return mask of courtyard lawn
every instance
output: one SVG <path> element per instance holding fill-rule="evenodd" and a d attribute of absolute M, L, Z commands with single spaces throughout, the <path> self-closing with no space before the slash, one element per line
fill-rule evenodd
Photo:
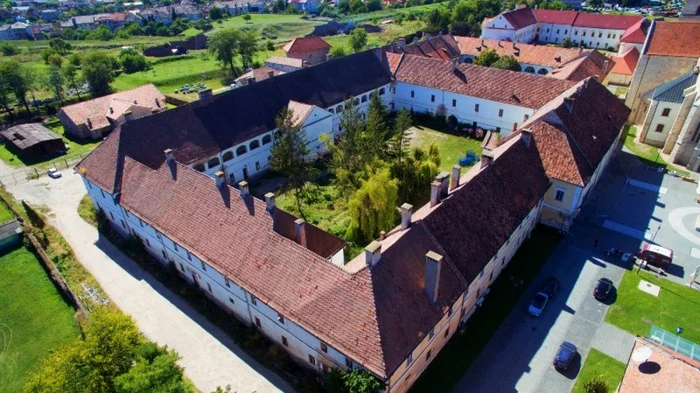
<path fill-rule="evenodd" d="M 468 150 L 474 151 L 476 155 L 480 155 L 482 150 L 481 147 L 481 141 L 464 136 L 459 136 L 438 131 L 422 126 L 414 126 L 410 131 L 412 136 L 411 145 L 412 148 L 419 148 L 426 149 L 433 143 L 437 144 L 440 153 L 441 161 L 439 170 L 451 173 L 451 168 L 458 163 L 458 159 L 465 156 Z"/>
<path fill-rule="evenodd" d="M 637 126 L 626 125 L 623 134 L 624 147 L 633 154 L 646 165 L 651 166 L 665 167 L 669 171 L 674 170 L 683 176 L 690 176 L 689 172 L 675 165 L 666 162 L 663 157 L 660 156 L 659 151 L 660 149 L 650 145 L 639 143 L 635 139 L 638 131 L 639 131 Z"/>
<path fill-rule="evenodd" d="M 459 381 L 502 322 L 506 318 L 559 243 L 560 237 L 555 230 L 547 227 L 539 226 L 532 233 L 531 237 L 523 243 L 518 252 L 495 281 L 482 307 L 478 308 L 467 322 L 464 334 L 458 333 L 454 335 L 412 387 L 411 393 L 450 392 Z M 511 277 L 523 280 L 523 285 L 514 288 Z"/>
<path fill-rule="evenodd" d="M 610 308 L 605 320 L 633 334 L 646 337 L 650 332 L 652 324 L 669 331 L 675 331 L 678 326 L 684 328 L 681 337 L 700 344 L 700 313 L 695 312 L 700 304 L 700 292 L 683 285 L 672 282 L 643 271 L 638 274 L 636 269 L 626 272 L 617 291 L 616 301 Z M 655 297 L 638 289 L 638 285 L 641 279 L 661 287 L 659 296 Z"/>
<path fill-rule="evenodd" d="M 49 352 L 56 349 L 79 335 L 78 323 L 74 316 L 74 311 L 61 297 L 34 255 L 23 247 L 0 257 L 0 321 L 0 335 L 3 339 L 0 343 L 0 393 L 19 393 L 29 373 L 39 365 Z"/>
<path fill-rule="evenodd" d="M 592 377 L 599 376 L 607 383 L 609 392 L 614 392 L 622 379 L 626 368 L 625 364 L 593 348 L 591 349 L 576 382 L 572 393 L 585 393 L 583 384 Z"/>

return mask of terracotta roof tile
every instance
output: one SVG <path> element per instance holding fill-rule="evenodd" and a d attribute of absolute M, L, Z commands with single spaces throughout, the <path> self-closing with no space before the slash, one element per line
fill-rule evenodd
<path fill-rule="evenodd" d="M 632 47 L 620 56 L 616 56 L 612 57 L 615 62 L 614 66 L 610 72 L 615 74 L 632 75 L 635 69 L 640 57 L 639 51 L 636 47 Z"/>
<path fill-rule="evenodd" d="M 330 49 L 330 45 L 325 41 L 321 38 L 316 36 L 310 36 L 308 37 L 302 37 L 296 38 L 284 46 L 284 51 L 288 53 L 306 53 L 306 52 L 322 50 L 326 49 Z"/>
<path fill-rule="evenodd" d="M 538 23 L 558 24 L 567 25 L 573 25 L 579 13 L 575 11 L 552 10 L 536 9 L 532 10 L 532 11 Z"/>
<path fill-rule="evenodd" d="M 523 7 L 516 10 L 507 11 L 501 14 L 513 27 L 516 31 L 523 28 L 537 23 L 535 16 L 530 8 L 526 7 Z"/>
<path fill-rule="evenodd" d="M 581 27 L 594 28 L 609 29 L 626 30 L 642 19 L 642 16 L 626 15 L 618 15 L 594 13 L 579 12 L 573 26 Z"/>
<path fill-rule="evenodd" d="M 538 76 L 525 73 L 503 70 L 466 64 L 457 64 L 455 71 L 451 71 L 451 62 L 409 55 L 405 55 L 395 75 L 398 81 L 444 90 L 498 102 L 537 109 L 572 85 L 571 82 Z"/>
<path fill-rule="evenodd" d="M 645 54 L 650 55 L 654 55 L 678 57 L 700 57 L 700 26 L 700 22 L 686 22 L 682 23 L 666 22 L 654 22 L 649 42 Z"/>
<path fill-rule="evenodd" d="M 593 77 L 601 82 L 613 67 L 615 63 L 614 59 L 608 58 L 596 51 L 591 52 L 586 52 L 577 58 L 572 60 L 558 68 L 550 72 L 548 76 L 554 78 L 576 82 L 583 80 L 589 77 Z M 607 60 L 608 64 L 604 64 Z"/>
<path fill-rule="evenodd" d="M 621 36 L 620 42 L 642 44 L 645 42 L 648 31 L 651 24 L 651 21 L 647 19 L 642 19 L 636 23 L 632 26 L 626 30 L 622 37 Z"/>
<path fill-rule="evenodd" d="M 488 49 L 493 49 L 501 56 L 507 55 L 514 56 L 521 63 L 540 65 L 555 68 L 562 65 L 580 54 L 578 49 L 570 49 L 558 47 L 541 45 L 534 45 L 508 42 L 469 37 L 455 37 L 460 49 L 461 54 L 475 56 Z"/>

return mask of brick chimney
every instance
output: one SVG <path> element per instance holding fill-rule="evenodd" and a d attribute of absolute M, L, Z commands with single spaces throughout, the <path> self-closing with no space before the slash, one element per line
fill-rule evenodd
<path fill-rule="evenodd" d="M 381 243 L 377 241 L 374 241 L 365 247 L 365 255 L 366 265 L 370 267 L 374 267 L 381 259 Z"/>
<path fill-rule="evenodd" d="M 439 254 L 429 250 L 425 257 L 424 290 L 430 302 L 434 304 L 437 302 L 439 291 L 439 283 L 441 268 L 443 257 Z"/>
<path fill-rule="evenodd" d="M 173 159 L 174 161 L 174 154 L 172 149 L 165 149 L 164 152 L 165 158 L 166 156 L 166 160 L 169 164 Z"/>
<path fill-rule="evenodd" d="M 430 202 L 430 206 L 431 208 L 438 204 L 440 201 L 440 197 L 441 183 L 437 181 L 433 181 L 431 184 Z"/>
<path fill-rule="evenodd" d="M 399 38 L 398 41 L 398 45 L 400 49 L 404 50 L 406 45 L 406 39 L 404 38 Z"/>
<path fill-rule="evenodd" d="M 249 187 L 248 182 L 244 180 L 245 181 L 241 181 L 238 183 L 239 187 L 240 193 L 241 198 L 243 199 L 247 197 L 249 193 Z"/>
<path fill-rule="evenodd" d="M 414 207 L 410 204 L 406 203 L 405 203 L 400 206 L 401 215 L 401 230 L 404 230 L 409 228 L 411 224 L 412 208 Z"/>
<path fill-rule="evenodd" d="M 295 221 L 295 226 L 296 242 L 302 246 L 306 248 L 307 247 L 306 226 L 306 222 L 304 219 L 300 218 Z"/>
<path fill-rule="evenodd" d="M 124 117 L 125 121 L 129 121 L 133 119 L 133 114 L 131 110 L 127 110 L 129 111 L 124 112 Z"/>
<path fill-rule="evenodd" d="M 482 169 L 491 165 L 494 159 L 494 158 L 491 152 L 484 151 L 482 152 L 481 161 L 481 167 Z"/>
<path fill-rule="evenodd" d="M 275 194 L 271 192 L 269 192 L 264 195 L 265 196 L 266 206 L 266 210 L 270 213 L 272 213 L 276 207 L 276 203 Z"/>
<path fill-rule="evenodd" d="M 447 197 L 449 189 L 449 174 L 446 172 L 441 172 L 436 176 L 435 181 L 438 181 L 440 184 L 440 199 Z"/>
<path fill-rule="evenodd" d="M 226 183 L 225 179 L 225 175 L 223 171 L 218 171 L 214 173 L 214 176 L 216 180 L 217 187 L 220 188 L 224 187 Z"/>
<path fill-rule="evenodd" d="M 527 147 L 529 147 L 533 138 L 531 129 L 525 129 L 521 130 L 521 140 L 523 144 Z"/>
<path fill-rule="evenodd" d="M 459 165 L 454 165 L 452 168 L 452 174 L 450 182 L 450 189 L 453 190 L 459 186 L 460 179 L 461 175 L 461 166 Z"/>

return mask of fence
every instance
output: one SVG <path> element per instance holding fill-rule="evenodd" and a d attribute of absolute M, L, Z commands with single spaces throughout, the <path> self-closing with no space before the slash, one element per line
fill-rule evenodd
<path fill-rule="evenodd" d="M 649 337 L 650 340 L 692 359 L 696 361 L 700 361 L 700 345 L 694 343 L 675 334 L 662 329 L 656 326 L 652 325 L 651 331 Z"/>
<path fill-rule="evenodd" d="M 62 158 L 40 164 L 10 173 L 0 175 L 0 186 L 3 186 L 7 184 L 15 184 L 38 178 L 47 174 L 49 168 L 55 168 L 58 170 L 72 170 L 74 166 L 85 157 L 81 154 L 78 155 L 70 158 L 71 159 Z"/>

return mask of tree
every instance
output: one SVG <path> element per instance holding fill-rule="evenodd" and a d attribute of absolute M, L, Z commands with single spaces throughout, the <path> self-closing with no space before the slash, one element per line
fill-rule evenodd
<path fill-rule="evenodd" d="M 451 24 L 451 32 L 453 35 L 462 36 L 468 36 L 471 34 L 472 30 L 471 26 L 466 22 L 461 20 L 455 22 Z"/>
<path fill-rule="evenodd" d="M 48 72 L 42 80 L 43 85 L 49 90 L 53 92 L 55 97 L 63 104 L 64 88 L 66 83 L 64 75 L 61 71 L 61 69 L 53 65 Z"/>
<path fill-rule="evenodd" d="M 59 54 L 59 55 L 63 55 L 67 54 L 69 49 L 70 49 L 70 44 L 66 43 L 63 39 L 59 38 L 53 38 L 49 40 L 49 47 Z"/>
<path fill-rule="evenodd" d="M 157 354 L 154 358 L 140 357 L 128 372 L 117 377 L 114 382 L 115 382 L 116 393 L 145 393 L 149 392 L 158 393 L 193 393 L 192 387 L 183 381 L 183 371 L 181 367 L 176 364 L 179 357 L 176 352 L 163 350 L 163 353 Z"/>
<path fill-rule="evenodd" d="M 399 196 L 402 201 L 406 201 L 410 203 L 424 203 L 428 196 L 430 190 L 428 186 L 438 173 L 440 162 L 439 150 L 436 144 L 431 144 L 427 152 L 421 149 L 414 149 L 411 155 L 406 155 L 400 164 L 394 164 L 392 167 L 392 175 L 399 180 Z"/>
<path fill-rule="evenodd" d="M 79 99 L 81 99 L 80 94 L 80 86 L 84 82 L 78 77 L 77 68 L 73 63 L 69 63 L 63 67 L 63 73 L 66 84 L 75 91 Z"/>
<path fill-rule="evenodd" d="M 570 37 L 566 37 L 562 42 L 562 46 L 565 48 L 570 48 L 573 46 L 573 42 L 571 38 Z"/>
<path fill-rule="evenodd" d="M 362 181 L 360 187 L 351 196 L 348 201 L 348 211 L 350 218 L 346 236 L 359 243 L 365 243 L 377 237 L 380 231 L 391 229 L 394 225 L 398 194 L 398 180 L 392 178 L 389 167 L 381 167 L 381 161 L 365 168 L 368 178 Z M 350 382 L 346 381 L 348 387 L 353 386 L 349 391 L 360 392 L 373 392 L 378 390 L 362 390 L 362 386 L 367 386 L 365 379 L 354 374 Z"/>
<path fill-rule="evenodd" d="M 211 7 L 209 13 L 209 17 L 210 15 L 211 20 L 215 20 L 222 19 L 224 16 L 224 12 L 221 8 L 217 7 Z"/>
<path fill-rule="evenodd" d="M 238 51 L 241 56 L 242 64 L 244 69 L 251 67 L 255 54 L 258 50 L 258 39 L 254 31 L 244 31 L 240 33 L 238 47 Z"/>
<path fill-rule="evenodd" d="M 369 0 L 367 3 L 367 11 L 371 12 L 376 11 L 378 11 L 382 9 L 382 4 L 380 0 Z"/>
<path fill-rule="evenodd" d="M 351 13 L 355 14 L 368 12 L 367 4 L 366 4 L 361 0 L 350 0 L 350 5 L 349 3 Z"/>
<path fill-rule="evenodd" d="M 356 105 L 353 102 L 355 99 L 346 101 L 344 112 L 340 120 L 340 128 L 343 132 L 338 136 L 336 141 L 326 140 L 326 145 L 331 157 L 330 166 L 336 177 L 335 182 L 335 186 L 340 190 L 341 194 L 348 195 L 360 187 L 361 180 L 364 176 L 363 172 L 368 164 L 376 158 L 367 148 L 365 128 L 366 124 L 361 115 Z"/>
<path fill-rule="evenodd" d="M 600 376 L 594 376 L 584 381 L 583 387 L 586 393 L 608 393 L 609 389 L 607 384 L 604 379 Z"/>
<path fill-rule="evenodd" d="M 132 48 L 121 50 L 117 57 L 125 73 L 129 74 L 150 69 L 151 65 L 145 57 Z"/>
<path fill-rule="evenodd" d="M 337 8 L 340 13 L 347 14 L 350 12 L 350 4 L 349 0 L 340 0 L 337 4 Z"/>
<path fill-rule="evenodd" d="M 342 57 L 346 55 L 346 51 L 344 47 L 340 46 L 334 46 L 330 51 L 330 53 L 334 59 Z"/>
<path fill-rule="evenodd" d="M 2 106 L 11 118 L 12 117 L 12 113 L 10 109 L 10 99 L 12 91 L 7 79 L 3 78 L 0 78 L 0 106 Z M 2 63 L 0 63 L 0 75 L 2 75 Z"/>
<path fill-rule="evenodd" d="M 367 43 L 367 32 L 362 28 L 354 28 L 351 32 L 349 41 L 352 49 L 356 53 L 362 51 L 366 47 Z"/>
<path fill-rule="evenodd" d="M 101 25 L 92 31 L 87 35 L 87 39 L 93 40 L 108 41 L 114 38 L 114 35 L 110 29 L 105 25 Z"/>
<path fill-rule="evenodd" d="M 29 79 L 30 73 L 25 69 L 23 65 L 13 60 L 7 60 L 0 63 L 0 80 L 3 80 L 6 84 L 6 89 L 8 89 L 19 103 L 24 106 L 28 113 L 31 113 L 26 97 L 27 93 L 30 89 L 31 83 Z"/>
<path fill-rule="evenodd" d="M 252 18 L 250 14 L 244 14 L 242 18 L 247 22 L 251 20 Z"/>
<path fill-rule="evenodd" d="M 20 49 L 16 46 L 6 42 L 0 42 L 0 51 L 3 55 L 8 57 L 13 56 L 19 53 L 20 53 Z"/>
<path fill-rule="evenodd" d="M 89 86 L 94 96 L 101 96 L 109 93 L 111 89 L 110 84 L 114 79 L 113 71 L 117 68 L 115 59 L 103 52 L 89 52 L 82 60 L 82 67 L 83 75 Z"/>
<path fill-rule="evenodd" d="M 358 370 L 354 370 L 345 373 L 344 378 L 345 383 L 350 393 L 378 393 L 382 387 L 379 381 L 365 370 L 360 371 Z"/>
<path fill-rule="evenodd" d="M 410 143 L 407 133 L 408 129 L 412 126 L 412 121 L 410 112 L 405 108 L 398 112 L 395 122 L 395 131 L 394 138 L 390 141 L 389 148 L 390 151 L 395 158 L 397 163 L 401 165 L 403 157 Z"/>
<path fill-rule="evenodd" d="M 301 193 L 305 184 L 314 176 L 314 170 L 307 157 L 309 153 L 308 144 L 305 133 L 296 121 L 294 112 L 286 107 L 276 119 L 276 125 L 278 129 L 271 151 L 270 168 L 284 175 L 290 188 L 294 190 L 298 208 L 300 213 L 304 217 L 301 207 Z"/>
<path fill-rule="evenodd" d="M 490 67 L 499 60 L 499 56 L 494 49 L 487 49 L 482 52 L 474 58 L 473 64 L 483 66 Z"/>
<path fill-rule="evenodd" d="M 285 0 L 275 0 L 272 7 L 272 12 L 275 13 L 280 13 L 285 11 L 287 5 Z M 321 3 L 321 5 L 322 5 L 326 3 Z"/>
<path fill-rule="evenodd" d="M 506 55 L 501 57 L 495 62 L 490 67 L 496 68 L 514 71 L 521 71 L 521 67 L 519 62 L 512 55 Z"/>
<path fill-rule="evenodd" d="M 603 7 L 603 0 L 587 0 L 586 3 L 587 6 L 594 8 L 599 8 Z"/>
<path fill-rule="evenodd" d="M 234 61 L 240 38 L 240 34 L 238 30 L 232 28 L 230 29 L 218 30 L 211 35 L 208 40 L 209 50 L 222 65 L 223 70 L 228 69 L 231 75 L 232 80 L 238 76 L 235 67 Z"/>
<path fill-rule="evenodd" d="M 428 14 L 426 19 L 427 25 L 424 29 L 424 31 L 431 34 L 435 33 L 447 31 L 450 17 L 450 13 L 448 9 L 444 9 L 434 8 Z"/>
<path fill-rule="evenodd" d="M 388 113 L 380 96 L 376 93 L 372 93 L 370 97 L 370 103 L 367 115 L 366 137 L 367 149 L 372 155 L 379 156 L 385 155 L 385 142 L 388 132 Z"/>

